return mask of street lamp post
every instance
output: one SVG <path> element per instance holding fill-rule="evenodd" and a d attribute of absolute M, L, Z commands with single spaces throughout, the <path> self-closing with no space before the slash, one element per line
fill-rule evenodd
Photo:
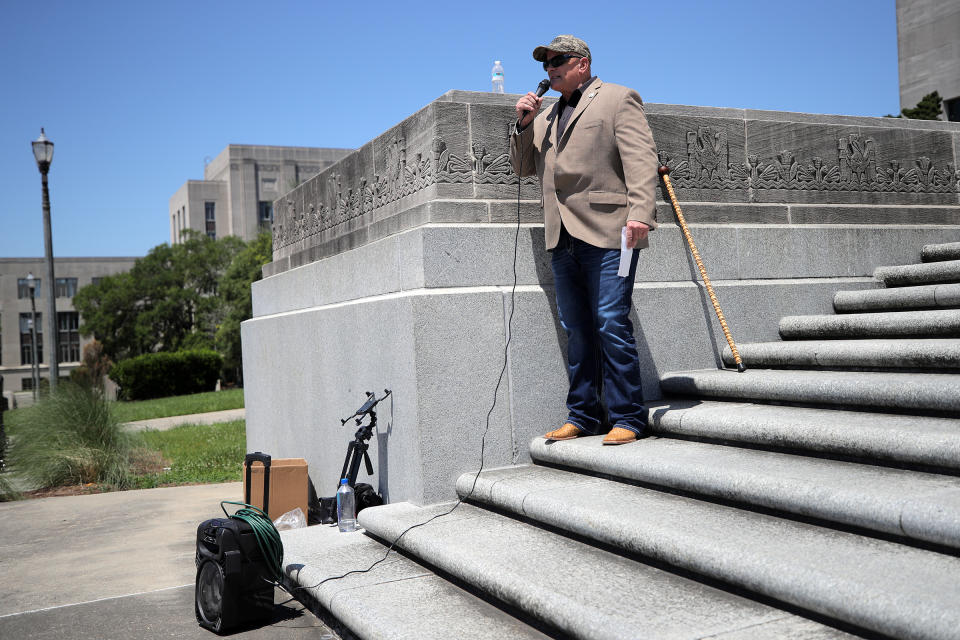
<path fill-rule="evenodd" d="M 55 392 L 59 376 L 58 357 L 58 341 L 56 307 L 56 283 L 54 270 L 50 205 L 47 175 L 52 161 L 54 145 L 51 141 L 47 139 L 42 127 L 40 137 L 32 143 L 33 152 L 40 172 L 42 176 L 42 196 L 45 254 L 48 288 L 47 322 L 48 334 L 47 338 L 49 359 L 50 385 L 50 393 Z"/>
<path fill-rule="evenodd" d="M 36 316 L 35 297 L 36 282 L 32 272 L 28 272 L 27 280 L 31 303 L 31 313 L 30 326 L 31 330 L 32 366 L 32 380 L 33 396 L 34 402 L 36 402 L 38 393 L 39 383 L 39 366 L 37 342 Z"/>

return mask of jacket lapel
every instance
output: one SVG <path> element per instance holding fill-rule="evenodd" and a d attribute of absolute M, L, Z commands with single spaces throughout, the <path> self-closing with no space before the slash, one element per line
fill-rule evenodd
<path fill-rule="evenodd" d="M 579 117 L 590 105 L 601 88 L 602 82 L 598 77 L 582 96 L 570 119 L 565 128 L 561 141 L 565 140 L 569 137 L 570 133 Z"/>

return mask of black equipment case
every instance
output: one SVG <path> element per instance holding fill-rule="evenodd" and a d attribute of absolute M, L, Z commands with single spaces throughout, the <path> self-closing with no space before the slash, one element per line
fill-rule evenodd
<path fill-rule="evenodd" d="M 227 633 L 240 627 L 269 622 L 274 615 L 274 587 L 269 569 L 260 551 L 254 532 L 247 522 L 232 518 L 213 518 L 200 524 L 197 531 L 196 560 L 197 572 L 195 592 L 195 614 L 200 625 L 220 634 Z"/>

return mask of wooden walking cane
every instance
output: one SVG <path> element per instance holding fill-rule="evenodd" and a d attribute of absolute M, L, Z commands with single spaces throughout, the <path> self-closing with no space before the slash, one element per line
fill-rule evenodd
<path fill-rule="evenodd" d="M 658 171 L 663 180 L 665 187 L 687 243 L 696 263 L 722 329 L 736 363 L 738 372 L 744 372 L 746 368 L 741 359 L 710 281 L 692 236 L 688 228 L 680 206 L 678 202 L 668 174 L 670 170 L 665 164 L 661 164 Z"/>

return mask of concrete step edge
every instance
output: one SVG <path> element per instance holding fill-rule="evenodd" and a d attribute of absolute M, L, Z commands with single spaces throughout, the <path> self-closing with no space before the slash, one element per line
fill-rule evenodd
<path fill-rule="evenodd" d="M 848 338 L 893 337 L 960 337 L 960 309 L 935 310 L 857 313 L 830 315 L 785 316 L 779 321 L 778 329 L 781 337 L 785 339 Z"/>
<path fill-rule="evenodd" d="M 897 287 L 899 288 L 837 291 L 834 297 L 834 310 L 838 313 L 853 313 L 860 312 L 914 310 L 948 308 L 960 307 L 960 283 L 956 283 Z"/>
<path fill-rule="evenodd" d="M 745 366 L 758 366 L 766 368 L 793 367 L 924 369 L 936 370 L 960 369 L 960 338 L 933 338 L 923 339 L 904 338 L 891 340 L 864 339 L 858 340 L 795 340 L 775 342 L 745 343 L 736 345 Z M 731 349 L 726 345 L 721 356 L 726 366 L 736 366 Z"/>
<path fill-rule="evenodd" d="M 692 401 L 676 401 L 648 406 L 650 432 L 659 435 L 685 437 L 803 451 L 815 455 L 822 454 L 956 471 L 960 471 L 960 419 L 943 418 L 770 405 L 744 402 Z"/>
<path fill-rule="evenodd" d="M 960 596 L 960 559 L 949 556 L 684 497 L 545 467 L 532 465 L 483 472 L 471 499 L 522 515 L 523 517 L 732 585 L 894 637 L 949 638 L 960 625 L 960 610 L 953 605 Z M 460 491 L 472 481 L 472 475 L 457 482 Z"/>
<path fill-rule="evenodd" d="M 282 532 L 284 564 L 289 587 L 307 587 L 296 595 L 319 607 L 362 640 L 393 640 L 397 638 L 418 638 L 438 640 L 466 638 L 484 640 L 493 637 L 545 640 L 549 637 L 444 579 L 411 559 L 395 554 L 367 573 L 355 574 L 314 586 L 327 578 L 339 576 L 349 571 L 365 569 L 384 556 L 387 547 L 361 532 L 340 533 L 336 527 L 317 526 Z"/>
<path fill-rule="evenodd" d="M 903 411 L 935 412 L 951 416 L 960 415 L 960 374 L 820 371 L 798 370 L 750 369 L 742 373 L 726 370 L 704 370 L 666 373 L 660 377 L 661 389 L 668 394 L 718 399 L 741 399 L 763 402 L 786 402 L 808 405 L 824 405 L 848 407 L 865 407 Z"/>
<path fill-rule="evenodd" d="M 927 262 L 919 264 L 877 267 L 874 272 L 874 277 L 882 281 L 888 286 L 898 286 L 944 282 L 960 282 L 960 260 L 945 260 L 934 262 Z"/>
<path fill-rule="evenodd" d="M 553 443 L 538 437 L 529 444 L 533 461 L 564 466 L 651 485 L 856 527 L 901 537 L 960 549 L 960 478 L 782 453 L 655 437 L 612 450 L 599 444 L 601 436 Z"/>
<path fill-rule="evenodd" d="M 921 253 L 921 258 L 924 262 L 928 262 L 948 260 L 956 260 L 960 259 L 960 242 L 953 242 L 951 243 L 933 244 L 924 246 Z"/>
<path fill-rule="evenodd" d="M 714 637 L 723 633 L 755 631 L 778 637 L 768 626 L 789 620 L 805 627 L 814 638 L 834 637 L 836 630 L 698 582 L 650 566 L 594 546 L 465 503 L 452 514 L 408 531 L 398 543 L 403 549 L 495 598 L 558 630 L 561 636 L 589 640 L 630 640 L 643 637 Z M 360 521 L 370 532 L 388 541 L 397 538 L 404 529 L 449 509 L 446 505 L 419 508 L 408 504 L 396 504 L 364 510 Z"/>

